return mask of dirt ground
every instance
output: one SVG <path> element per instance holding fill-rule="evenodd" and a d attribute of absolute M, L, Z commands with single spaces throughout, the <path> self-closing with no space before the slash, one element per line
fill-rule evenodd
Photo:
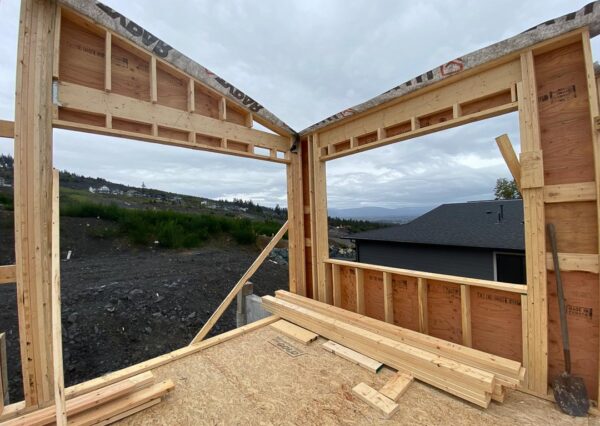
<path fill-rule="evenodd" d="M 72 385 L 168 352 L 187 345 L 259 253 L 257 247 L 242 247 L 229 240 L 220 240 L 194 250 L 168 250 L 149 247 L 134 247 L 124 240 L 103 239 L 91 237 L 95 230 L 116 225 L 97 219 L 85 219 L 61 217 L 61 253 L 63 342 L 66 386 Z M 10 400 L 15 403 L 23 398 L 21 379 L 15 285 L 0 285 L 0 332 L 6 331 L 7 341 Z M 288 286 L 287 264 L 268 259 L 253 277 L 254 293 L 263 295 Z M 0 264 L 14 263 L 12 212 L 0 211 Z M 214 328 L 211 335 L 219 334 L 235 327 L 235 302 Z M 70 249 L 72 253 L 70 260 L 65 260 Z"/>

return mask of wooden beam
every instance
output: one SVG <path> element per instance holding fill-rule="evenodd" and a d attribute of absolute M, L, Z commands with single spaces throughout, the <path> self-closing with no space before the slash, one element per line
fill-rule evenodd
<path fill-rule="evenodd" d="M 108 30 L 105 35 L 105 69 L 104 88 L 106 92 L 111 92 L 112 88 L 112 35 Z"/>
<path fill-rule="evenodd" d="M 59 79 L 60 57 L 60 42 L 62 19 L 62 8 L 57 7 L 55 16 L 54 21 L 54 41 L 53 48 L 52 71 L 52 77 L 55 81 Z"/>
<path fill-rule="evenodd" d="M 393 324 L 394 322 L 393 284 L 392 277 L 391 273 L 387 272 L 383 272 L 383 285 L 384 307 L 384 318 L 387 323 Z M 337 265 L 333 265 L 335 266 L 340 267 Z"/>
<path fill-rule="evenodd" d="M 162 366 L 243 335 L 254 331 L 281 319 L 276 316 L 270 316 L 268 317 L 210 338 L 191 346 L 189 345 L 182 348 L 137 364 L 104 375 L 66 388 L 65 392 L 67 401 L 129 378 Z M 24 402 L 18 402 L 6 407 L 4 412 L 0 417 L 0 422 L 17 417 L 31 410 L 25 406 Z"/>
<path fill-rule="evenodd" d="M 429 333 L 428 326 L 428 317 L 427 286 L 428 288 L 427 280 L 423 278 L 418 278 L 417 284 L 418 286 L 417 293 L 418 291 L 418 302 L 419 324 L 419 331 L 422 333 L 427 334 Z"/>
<path fill-rule="evenodd" d="M 0 335 L 0 401 L 1 399 L 0 405 L 2 408 L 9 403 L 8 372 L 7 367 L 8 361 L 6 347 L 6 335 L 3 331 Z M 0 410 L 0 415 L 1 415 L 3 410 Z"/>
<path fill-rule="evenodd" d="M 192 141 L 191 143 L 189 137 L 185 140 L 175 139 L 167 137 L 158 136 L 158 126 L 153 123 L 151 134 L 147 135 L 145 134 L 119 130 L 103 127 L 81 124 L 63 120 L 53 120 L 53 127 L 76 131 L 112 136 L 168 145 L 203 151 L 219 153 L 241 157 L 283 164 L 289 164 L 289 159 L 275 158 L 268 156 L 253 154 L 250 152 L 227 148 L 227 138 L 221 138 L 221 144 L 217 147 L 210 145 L 206 145 Z"/>
<path fill-rule="evenodd" d="M 520 164 L 511 142 L 507 134 L 503 134 L 496 138 L 496 142 L 501 153 L 519 189 L 521 188 L 521 169 Z"/>
<path fill-rule="evenodd" d="M 355 268 L 355 285 L 356 307 L 356 311 L 358 314 L 365 315 L 365 305 L 364 282 L 364 273 L 363 269 Z"/>
<path fill-rule="evenodd" d="M 154 104 L 158 102 L 158 91 L 157 86 L 158 88 L 157 77 L 157 63 L 155 55 L 151 55 L 150 59 L 150 94 L 151 102 Z"/>
<path fill-rule="evenodd" d="M 597 274 L 600 273 L 599 262 L 599 254 L 567 253 L 558 253 L 560 267 L 561 271 L 580 271 L 593 273 Z M 551 253 L 546 253 L 546 263 L 547 269 L 553 271 L 555 270 L 552 255 Z"/>
<path fill-rule="evenodd" d="M 104 426 L 113 424 L 120 420 L 147 409 L 153 406 L 158 404 L 162 401 L 162 397 L 158 397 L 147 402 L 135 406 L 127 410 L 119 413 L 107 418 L 100 423 L 98 423 L 98 426 Z"/>
<path fill-rule="evenodd" d="M 462 109 L 460 104 L 458 103 L 454 103 L 452 107 L 453 111 L 453 117 L 454 119 L 458 118 L 462 116 Z"/>
<path fill-rule="evenodd" d="M 316 252 L 316 261 L 318 288 L 318 300 L 328 303 L 332 303 L 332 291 L 327 282 L 325 261 L 329 258 L 329 237 L 327 205 L 326 170 L 326 166 L 325 162 L 320 160 L 318 155 L 319 149 L 319 134 L 314 134 L 312 138 L 313 148 L 313 165 L 312 172 L 313 176 L 314 204 L 314 215 L 311 219 L 315 225 L 314 233 L 311 234 L 313 242 L 313 248 Z"/>
<path fill-rule="evenodd" d="M 354 268 L 360 268 L 371 271 L 388 272 L 395 275 L 417 278 L 421 278 L 425 280 L 438 281 L 455 284 L 485 288 L 523 294 L 527 293 L 526 286 L 517 284 L 506 283 L 472 278 L 434 273 L 376 265 L 359 262 L 348 261 L 339 259 L 327 259 L 325 263 Z"/>
<path fill-rule="evenodd" d="M 455 104 L 465 105 L 485 101 L 485 106 L 490 105 L 489 99 L 500 94 L 507 93 L 506 97 L 498 97 L 498 102 L 491 102 L 492 108 L 510 103 L 510 87 L 516 81 L 520 81 L 521 72 L 519 60 L 515 58 L 491 68 L 474 73 L 464 78 L 447 81 L 440 85 L 416 92 L 398 99 L 393 102 L 362 114 L 353 116 L 344 122 L 323 128 L 322 134 L 321 147 L 347 140 L 351 137 L 374 132 L 379 128 L 389 128 L 412 120 L 413 117 L 417 118 L 448 109 L 452 110 Z M 418 129 L 418 125 L 412 129 Z"/>
<path fill-rule="evenodd" d="M 595 121 L 595 117 L 600 116 L 600 107 L 598 101 L 598 93 L 595 75 L 593 58 L 589 31 L 587 28 L 581 35 L 582 39 L 588 94 L 588 98 L 590 119 L 591 136 L 594 156 L 594 165 L 596 189 L 596 206 L 597 216 L 596 225 L 600 227 L 600 139 Z M 599 378 L 598 383 L 596 403 L 600 401 L 600 365 L 597 374 Z M 600 240 L 598 240 L 599 247 L 598 249 L 600 254 Z"/>
<path fill-rule="evenodd" d="M 54 378 L 55 419 L 57 426 L 67 426 L 67 418 L 65 401 L 62 347 L 61 297 L 60 260 L 60 222 L 59 199 L 59 171 L 54 168 L 53 173 L 52 202 L 52 252 L 51 256 L 52 260 L 51 268 L 52 284 L 52 322 L 51 326 L 52 330 L 52 353 Z"/>
<path fill-rule="evenodd" d="M 148 387 L 124 396 L 124 397 L 116 399 L 73 417 L 69 424 L 71 426 L 84 426 L 102 423 L 107 420 L 113 418 L 121 413 L 129 411 L 133 407 L 138 407 L 165 395 L 174 389 L 174 383 L 169 379 Z"/>
<path fill-rule="evenodd" d="M 596 186 L 596 182 L 584 182 L 582 183 L 567 184 L 545 185 L 544 188 L 544 203 L 550 203 L 576 202 L 593 201 L 597 201 Z"/>
<path fill-rule="evenodd" d="M 332 268 L 332 274 L 333 296 L 333 305 L 337 307 L 341 307 L 341 285 L 340 266 L 333 263 Z"/>
<path fill-rule="evenodd" d="M 472 347 L 472 338 L 471 315 L 471 304 L 470 287 L 465 285 L 461 285 L 460 289 L 461 299 L 461 313 L 462 335 L 462 339 L 463 345 L 468 347 Z"/>
<path fill-rule="evenodd" d="M 389 419 L 399 410 L 400 406 L 388 398 L 366 384 L 364 383 L 360 383 L 352 389 L 353 394 L 370 406 L 383 414 L 384 418 Z"/>
<path fill-rule="evenodd" d="M 16 266 L 14 265 L 2 265 L 4 266 L 0 266 L 0 284 L 12 284 L 16 282 Z"/>
<path fill-rule="evenodd" d="M 52 344 L 50 327 L 51 321 L 51 230 L 52 188 L 52 84 L 53 60 L 57 6 L 55 0 L 24 0 L 21 4 L 17 66 L 15 121 L 14 198 L 15 226 L 15 256 L 17 268 L 17 293 L 19 320 L 19 337 L 25 400 L 28 407 L 53 402 Z"/>
<path fill-rule="evenodd" d="M 403 394 L 407 391 L 409 387 L 414 381 L 414 377 L 411 375 L 403 373 L 396 373 L 379 391 L 380 393 L 388 398 L 393 401 L 397 402 Z"/>
<path fill-rule="evenodd" d="M 219 119 L 223 121 L 225 121 L 227 118 L 227 103 L 225 98 L 223 97 L 221 97 L 219 101 Z"/>
<path fill-rule="evenodd" d="M 306 145 L 308 153 L 307 166 L 308 164 L 308 176 L 307 176 L 310 207 L 310 211 L 309 222 L 311 242 L 310 243 L 310 271 L 306 271 L 311 273 L 312 289 L 312 297 L 316 300 L 320 300 L 319 293 L 318 277 L 317 244 L 316 242 L 317 238 L 317 227 L 315 218 L 316 214 L 315 187 L 314 173 L 315 156 L 318 156 L 318 148 L 315 153 L 315 140 L 316 136 L 308 135 Z"/>
<path fill-rule="evenodd" d="M 281 299 L 289 302 L 323 314 L 331 318 L 372 332 L 379 335 L 417 347 L 464 364 L 492 372 L 503 386 L 514 388 L 522 381 L 525 372 L 519 362 L 502 358 L 494 355 L 447 341 L 415 331 L 390 324 L 340 308 L 332 306 L 287 292 L 278 289 L 276 295 L 277 299 Z"/>
<path fill-rule="evenodd" d="M 382 363 L 342 345 L 330 340 L 322 344 L 323 349 L 324 349 L 353 363 L 374 373 L 378 373 L 383 366 Z"/>
<path fill-rule="evenodd" d="M 302 156 L 307 154 L 301 151 L 301 147 L 298 147 L 297 152 L 290 154 L 290 163 L 286 166 L 287 182 L 288 221 L 290 224 L 288 231 L 289 275 L 289 281 L 290 291 L 306 296 L 305 263 L 305 243 L 303 193 Z M 290 147 L 294 141 L 290 140 Z M 271 151 L 276 155 L 276 150 Z"/>
<path fill-rule="evenodd" d="M 187 97 L 187 108 L 189 113 L 194 113 L 195 111 L 195 83 L 193 79 L 192 78 L 188 78 Z"/>
<path fill-rule="evenodd" d="M 286 233 L 288 229 L 288 222 L 286 221 L 280 229 L 251 265 L 219 306 L 204 325 L 191 342 L 190 345 L 196 344 L 203 340 L 220 318 L 230 304 L 235 298 L 237 294 L 263 263 L 272 250 Z"/>
<path fill-rule="evenodd" d="M 467 114 L 455 119 L 451 119 L 425 127 L 418 127 L 412 130 L 396 135 L 388 137 L 358 146 L 354 148 L 335 152 L 335 153 L 320 156 L 323 161 L 327 161 L 339 158 L 380 147 L 407 140 L 427 135 L 433 133 L 501 115 L 516 111 L 518 107 L 517 102 L 512 102 L 500 106 L 469 114 Z M 418 121 L 416 118 L 411 124 L 415 126 L 418 126 Z"/>
<path fill-rule="evenodd" d="M 525 371 L 527 371 L 529 359 L 529 324 L 528 305 L 529 307 L 527 296 L 526 294 L 521 294 L 521 311 L 522 333 L 522 364 Z M 529 389 L 528 379 L 526 374 L 521 385 L 521 389 Z"/>
<path fill-rule="evenodd" d="M 544 183 L 543 154 L 541 150 L 533 150 L 529 151 L 525 151 L 520 154 L 521 174 L 521 183 L 520 188 L 521 190 L 528 189 L 534 189 L 538 188 L 543 189 Z"/>
<path fill-rule="evenodd" d="M 102 388 L 69 400 L 66 405 L 66 415 L 70 418 L 79 414 L 93 409 L 111 401 L 125 396 L 136 391 L 150 386 L 154 380 L 154 375 L 150 372 L 146 372 L 141 374 L 107 386 Z M 3 426 L 24 426 L 45 425 L 57 422 L 54 407 L 50 406 L 45 408 L 40 409 L 3 423 Z"/>
<path fill-rule="evenodd" d="M 61 82 L 58 89 L 60 103 L 63 107 L 99 115 L 111 114 L 114 116 L 140 123 L 155 124 L 160 126 L 187 132 L 192 131 L 204 135 L 216 138 L 226 137 L 228 139 L 246 143 L 265 148 L 285 152 L 289 151 L 289 138 L 253 129 L 247 127 L 197 114 L 186 114 L 177 109 L 134 99 L 126 96 L 102 91 L 71 83 Z M 67 125 L 64 120 L 55 120 L 55 125 L 62 127 Z M 72 122 L 73 128 L 87 129 L 80 123 Z M 95 133 L 102 133 L 98 126 L 92 126 Z M 141 139 L 150 136 L 140 132 Z M 132 132 L 123 132 L 126 138 Z M 263 155 L 265 159 L 270 158 Z"/>
<path fill-rule="evenodd" d="M 541 162 L 541 143 L 534 58 L 532 51 L 521 54 L 521 64 L 522 82 L 517 85 L 517 91 L 519 102 L 519 115 L 521 139 L 522 192 L 524 207 L 527 285 L 528 316 L 527 320 L 528 330 L 527 379 L 528 389 L 538 394 L 546 394 L 548 382 L 548 320 L 546 270 L 543 166 Z"/>
<path fill-rule="evenodd" d="M 284 320 L 280 320 L 273 323 L 270 326 L 286 336 L 291 338 L 305 345 L 307 345 L 317 339 L 318 335 L 307 330 L 303 328 L 291 323 Z"/>
<path fill-rule="evenodd" d="M 273 312 L 324 337 L 344 342 L 346 346 L 352 349 L 403 372 L 408 371 L 420 380 L 443 389 L 483 407 L 488 407 L 491 395 L 495 387 L 495 378 L 493 374 L 441 357 L 431 353 L 348 324 L 319 313 L 270 296 L 263 296 L 263 306 L 269 311 Z"/>
<path fill-rule="evenodd" d="M 14 134 L 15 130 L 14 123 L 13 121 L 1 120 L 0 121 L 0 137 L 7 138 L 14 138 Z"/>

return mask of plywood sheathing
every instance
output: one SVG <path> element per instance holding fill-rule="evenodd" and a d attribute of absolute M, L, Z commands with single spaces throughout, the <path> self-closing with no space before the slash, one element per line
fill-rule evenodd
<path fill-rule="evenodd" d="M 588 25 L 592 37 L 600 33 L 600 2 L 596 1 L 589 4 L 579 10 L 540 24 L 520 34 L 463 56 L 449 61 L 425 73 L 395 87 L 386 92 L 367 101 L 344 110 L 325 119 L 301 131 L 301 135 L 309 134 L 324 128 L 332 124 L 349 118 L 390 101 L 458 74 L 467 71 L 546 40 Z"/>
<path fill-rule="evenodd" d="M 151 53 L 158 56 L 163 60 L 200 81 L 220 93 L 242 109 L 251 112 L 254 116 L 258 116 L 279 130 L 290 135 L 296 134 L 294 130 L 259 103 L 241 90 L 180 52 L 142 27 L 111 8 L 99 2 L 91 0 L 59 0 L 59 2 L 96 22 Z"/>
<path fill-rule="evenodd" d="M 319 424 L 329 425 L 350 424 L 390 424 L 379 413 L 352 395 L 352 387 L 362 382 L 380 390 L 395 374 L 392 370 L 384 369 L 377 374 L 371 373 L 320 348 L 323 339 L 310 346 L 296 345 L 306 354 L 293 358 L 275 347 L 268 342 L 280 334 L 266 327 L 154 370 L 157 381 L 171 378 L 175 383 L 175 388 L 162 404 L 123 420 L 120 425 L 151 425 L 174 424 L 182 425 L 213 424 Z M 447 425 L 450 417 L 462 425 L 490 425 L 541 424 L 588 425 L 588 419 L 574 419 L 562 414 L 550 403 L 516 391 L 508 394 L 504 404 L 493 404 L 484 411 L 419 382 L 414 382 L 399 401 L 400 408 L 393 418 L 393 424 L 410 424 Z"/>

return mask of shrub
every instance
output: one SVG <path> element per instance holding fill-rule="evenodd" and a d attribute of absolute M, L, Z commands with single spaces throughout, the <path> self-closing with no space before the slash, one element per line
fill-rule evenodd
<path fill-rule="evenodd" d="M 189 248 L 196 247 L 211 237 L 215 237 L 221 234 L 230 234 L 238 244 L 254 244 L 258 234 L 273 235 L 280 228 L 280 224 L 273 221 L 252 221 L 248 219 L 240 219 L 223 216 L 207 215 L 169 211 L 140 210 L 128 209 L 112 204 L 108 205 L 98 204 L 87 201 L 74 200 L 69 198 L 61 203 L 61 215 L 75 217 L 96 217 L 118 223 L 118 230 L 106 231 L 97 230 L 92 232 L 93 236 L 103 238 L 120 234 L 126 236 L 133 244 L 148 245 L 158 241 L 161 246 L 167 248 Z"/>

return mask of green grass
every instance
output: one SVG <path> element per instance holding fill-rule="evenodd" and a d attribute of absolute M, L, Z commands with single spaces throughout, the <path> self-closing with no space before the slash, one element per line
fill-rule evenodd
<path fill-rule="evenodd" d="M 96 236 L 101 238 L 112 237 L 118 235 L 127 237 L 133 244 L 148 245 L 158 241 L 160 246 L 167 248 L 187 248 L 196 247 L 211 238 L 226 234 L 232 236 L 238 244 L 254 244 L 258 235 L 271 235 L 277 232 L 281 225 L 273 221 L 254 221 L 229 217 L 176 212 L 168 210 L 155 211 L 149 210 L 126 209 L 113 204 L 105 205 L 86 201 L 75 201 L 61 202 L 61 216 L 80 217 L 96 217 L 118 223 L 118 232 L 95 231 Z"/>

